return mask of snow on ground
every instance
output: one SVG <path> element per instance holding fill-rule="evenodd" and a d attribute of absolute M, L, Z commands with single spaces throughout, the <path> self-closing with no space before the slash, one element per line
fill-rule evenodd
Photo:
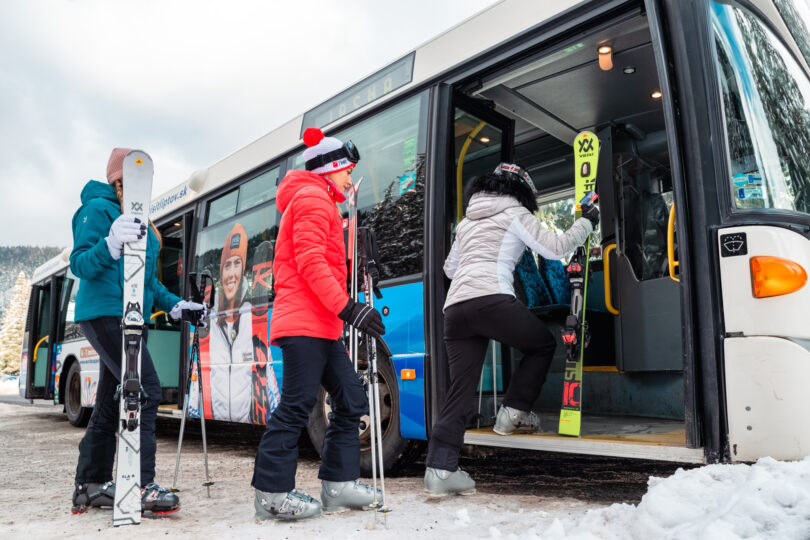
<path fill-rule="evenodd" d="M 6 501 L 6 510 L 0 513 L 0 537 L 100 537 L 122 532 L 129 538 L 153 538 L 157 535 L 185 538 L 318 538 L 441 539 L 472 538 L 605 540 L 622 539 L 803 539 L 810 539 L 810 458 L 797 462 L 779 462 L 767 457 L 752 465 L 711 465 L 677 472 L 666 478 L 650 477 L 647 492 L 638 505 L 620 504 L 607 505 L 568 498 L 528 495 L 517 487 L 504 493 L 482 481 L 475 495 L 430 501 L 424 498 L 421 476 L 387 478 L 386 486 L 392 511 L 388 516 L 388 528 L 372 512 L 351 512 L 327 516 L 298 523 L 260 522 L 254 518 L 250 480 L 256 448 L 238 442 L 209 445 L 211 476 L 216 481 L 209 499 L 201 485 L 203 466 L 199 440 L 184 442 L 180 473 L 182 511 L 157 520 L 144 519 L 141 525 L 112 531 L 110 509 L 92 509 L 83 515 L 70 515 L 70 499 L 78 443 L 84 431 L 69 427 L 58 407 L 0 405 L 0 452 L 4 467 L 0 468 L 0 500 Z M 177 439 L 162 436 L 158 441 L 158 480 L 168 486 L 172 477 Z M 296 487 L 318 496 L 317 459 L 300 459 Z"/>
<path fill-rule="evenodd" d="M 18 395 L 18 376 L 8 376 L 0 374 L 0 395 Z"/>
<path fill-rule="evenodd" d="M 746 538 L 810 539 L 810 456 L 799 462 L 782 462 L 766 457 L 751 465 L 710 465 L 686 471 L 681 469 L 669 478 L 650 478 L 648 491 L 638 505 L 616 504 L 606 508 L 587 511 L 584 515 L 554 520 L 551 526 L 528 531 L 520 538 L 613 539 L 635 538 L 700 539 L 714 540 Z"/>

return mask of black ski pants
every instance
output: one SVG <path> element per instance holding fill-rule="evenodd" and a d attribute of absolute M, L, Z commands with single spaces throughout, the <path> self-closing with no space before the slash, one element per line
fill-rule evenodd
<path fill-rule="evenodd" d="M 81 322 L 80 325 L 86 337 L 100 357 L 98 382 L 95 405 L 84 436 L 79 445 L 79 457 L 75 480 L 78 483 L 102 483 L 113 479 L 113 466 L 116 449 L 116 436 L 119 424 L 119 401 L 114 399 L 114 394 L 119 383 L 121 374 L 122 342 L 121 318 L 109 316 Z M 141 487 L 153 481 L 155 476 L 156 430 L 157 409 L 161 399 L 161 384 L 146 346 L 148 328 L 144 328 L 141 358 L 141 384 L 148 397 L 141 408 L 140 427 Z"/>
<path fill-rule="evenodd" d="M 426 463 L 428 467 L 454 471 L 458 469 L 458 455 L 462 445 L 467 420 L 474 411 L 474 398 L 489 340 L 493 339 L 521 351 L 523 358 L 514 373 L 503 399 L 503 405 L 528 412 L 539 395 L 547 374 L 556 346 L 554 337 L 544 324 L 512 295 L 498 294 L 479 297 L 448 306 L 444 312 L 444 337 L 448 358 L 450 385 L 438 419 L 431 432 Z"/>
<path fill-rule="evenodd" d="M 277 338 L 283 354 L 283 376 L 280 402 L 268 421 L 257 451 L 252 486 L 262 491 L 274 493 L 288 492 L 294 489 L 298 455 L 298 441 L 312 411 L 321 385 L 331 395 L 332 413 L 330 422 L 325 434 L 319 478 L 326 481 L 340 482 L 356 480 L 360 475 L 360 445 L 358 430 L 361 417 L 368 412 L 368 401 L 364 388 L 353 366 L 342 341 L 302 336 Z"/>

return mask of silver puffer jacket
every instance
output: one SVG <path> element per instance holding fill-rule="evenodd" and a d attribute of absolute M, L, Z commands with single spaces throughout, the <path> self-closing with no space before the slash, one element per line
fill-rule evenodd
<path fill-rule="evenodd" d="M 474 298 L 494 294 L 506 294 L 514 296 L 513 271 L 526 246 L 547 259 L 559 259 L 567 255 L 584 242 L 593 229 L 591 222 L 584 218 L 578 219 L 566 233 L 558 235 L 545 228 L 532 213 L 511 196 L 484 192 L 478 192 L 471 197 L 465 217 L 457 227 L 455 240 L 444 265 L 444 272 L 452 281 L 444 307 Z"/>

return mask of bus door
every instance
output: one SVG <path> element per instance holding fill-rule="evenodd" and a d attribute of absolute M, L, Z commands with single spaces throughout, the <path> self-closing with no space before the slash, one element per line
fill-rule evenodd
<path fill-rule="evenodd" d="M 807 43 L 806 7 L 779 1 L 755 11 L 747 8 L 747 3 L 710 1 L 709 17 L 723 132 L 718 139 L 726 145 L 717 151 L 726 167 L 716 186 L 725 210 L 720 227 L 713 231 L 714 258 L 719 268 L 724 321 L 722 374 L 725 390 L 729 458 L 734 461 L 750 461 L 765 455 L 784 460 L 799 460 L 810 454 L 810 397 L 806 382 L 810 377 L 810 292 L 806 282 L 810 264 L 810 177 L 807 155 L 810 139 L 810 52 L 795 43 Z M 805 12 L 805 23 L 801 23 L 800 10 Z"/>
<path fill-rule="evenodd" d="M 447 212 L 450 240 L 447 244 L 447 253 L 455 235 L 455 228 L 464 216 L 467 201 L 464 195 L 464 189 L 473 177 L 493 172 L 499 163 L 514 160 L 514 121 L 498 112 L 491 101 L 455 94 L 453 100 L 452 114 L 453 160 L 453 174 L 447 190 L 448 202 Z M 508 384 L 509 374 L 509 348 L 493 341 L 489 345 L 476 395 L 479 424 L 492 425 L 497 409 L 497 400 Z M 441 341 L 441 333 L 436 337 Z"/>
<path fill-rule="evenodd" d="M 24 397 L 28 399 L 44 399 L 54 397 L 54 365 L 58 340 L 57 341 L 60 290 L 65 276 L 53 276 L 50 280 L 33 286 L 29 302 L 28 318 L 26 322 L 24 359 L 25 365 L 25 388 Z"/>
<path fill-rule="evenodd" d="M 156 305 L 151 316 L 147 346 L 154 363 L 162 388 L 162 402 L 179 403 L 180 370 L 182 322 L 171 320 L 167 313 L 160 312 Z M 187 255 L 186 233 L 189 228 L 184 216 L 179 216 L 157 227 L 163 240 L 158 262 L 158 279 L 172 293 L 184 298 L 184 267 Z"/>

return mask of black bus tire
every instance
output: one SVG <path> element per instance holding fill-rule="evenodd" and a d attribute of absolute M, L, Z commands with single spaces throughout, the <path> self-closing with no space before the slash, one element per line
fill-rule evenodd
<path fill-rule="evenodd" d="M 92 413 L 92 408 L 84 407 L 81 404 L 81 387 L 82 383 L 81 376 L 81 367 L 79 361 L 74 361 L 69 368 L 67 378 L 64 387 L 65 396 L 64 401 L 65 412 L 68 420 L 73 426 L 80 427 L 86 427 Z"/>
<path fill-rule="evenodd" d="M 384 470 L 388 472 L 397 465 L 404 465 L 419 455 L 423 447 L 423 442 L 402 438 L 400 431 L 400 414 L 399 391 L 391 360 L 380 355 L 378 365 L 382 434 L 383 432 L 383 456 Z M 325 390 L 321 387 L 313 410 L 310 415 L 307 430 L 314 447 L 320 456 L 322 449 L 330 411 L 329 397 Z M 369 416 L 363 416 L 359 432 L 361 443 L 360 470 L 363 477 L 371 477 L 372 467 L 370 444 Z M 362 373 L 365 367 L 365 347 L 360 346 L 362 351 L 360 361 Z M 368 391 L 373 391 L 369 386 Z"/>

